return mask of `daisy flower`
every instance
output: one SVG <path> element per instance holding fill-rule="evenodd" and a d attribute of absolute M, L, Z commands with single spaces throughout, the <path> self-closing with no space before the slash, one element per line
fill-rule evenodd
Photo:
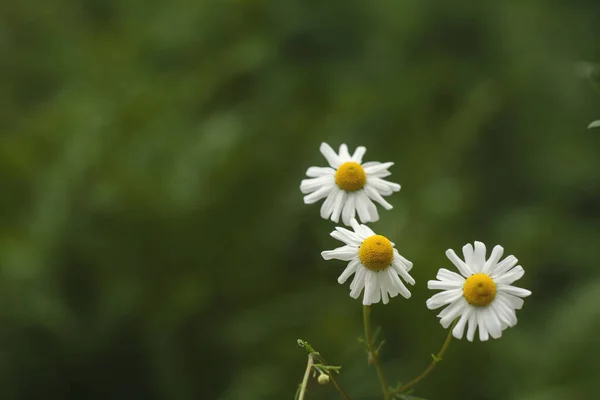
<path fill-rule="evenodd" d="M 412 267 L 412 263 L 400 255 L 390 240 L 383 236 L 375 234 L 368 226 L 359 224 L 353 217 L 350 222 L 354 232 L 342 227 L 336 227 L 331 236 L 345 243 L 345 245 L 330 251 L 322 251 L 322 256 L 325 260 L 336 259 L 350 262 L 337 281 L 342 284 L 354 273 L 354 277 L 350 285 L 350 297 L 357 299 L 365 287 L 363 305 L 370 305 L 381 301 L 385 304 L 389 303 L 389 298 L 400 294 L 407 299 L 412 295 L 400 278 L 401 277 L 412 286 L 416 282 L 408 273 Z"/>
<path fill-rule="evenodd" d="M 521 266 L 515 266 L 518 260 L 512 254 L 499 263 L 504 250 L 500 245 L 495 246 L 489 258 L 486 260 L 486 248 L 484 244 L 476 241 L 474 247 L 469 243 L 463 247 L 464 261 L 460 259 L 454 251 L 450 249 L 446 251 L 446 255 L 459 271 L 461 275 L 443 268 L 438 271 L 437 280 L 428 281 L 428 289 L 443 290 L 426 301 L 428 309 L 436 309 L 448 305 L 439 314 L 441 325 L 446 329 L 456 318 L 460 317 L 452 332 L 454 337 L 461 339 L 468 322 L 467 340 L 472 341 L 477 327 L 479 331 L 479 340 L 486 341 L 489 337 L 500 338 L 503 330 L 517 324 L 516 310 L 521 309 L 524 302 L 522 298 L 530 295 L 531 291 L 511 285 L 525 274 Z"/>
<path fill-rule="evenodd" d="M 346 144 L 341 144 L 338 155 L 327 143 L 322 143 L 320 147 L 321 152 L 331 167 L 309 167 L 306 173 L 310 179 L 303 179 L 300 186 L 302 193 L 307 194 L 304 198 L 305 204 L 312 204 L 325 199 L 321 207 L 321 217 L 337 223 L 340 217 L 345 225 L 349 225 L 351 220 L 357 213 L 362 223 L 378 221 L 379 217 L 377 209 L 373 201 L 377 202 L 387 210 L 392 209 L 392 205 L 385 200 L 382 196 L 388 196 L 400 190 L 400 185 L 382 179 L 392 174 L 388 170 L 394 163 L 367 162 L 363 164 L 362 159 L 366 151 L 365 147 L 359 146 L 351 157 Z"/>

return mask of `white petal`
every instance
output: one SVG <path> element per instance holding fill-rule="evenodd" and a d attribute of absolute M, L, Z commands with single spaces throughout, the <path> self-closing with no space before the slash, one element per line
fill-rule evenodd
<path fill-rule="evenodd" d="M 368 162 L 363 164 L 362 165 L 364 170 L 367 175 L 367 178 L 372 177 L 383 178 L 388 176 L 392 173 L 387 170 L 388 169 L 374 168 L 380 166 L 384 163 L 376 162 Z M 377 172 L 373 172 L 374 169 Z"/>
<path fill-rule="evenodd" d="M 498 284 L 497 287 L 497 291 L 520 297 L 526 297 L 530 295 L 531 295 L 531 291 L 521 288 L 510 285 L 504 284 Z"/>
<path fill-rule="evenodd" d="M 383 170 L 383 171 L 375 173 L 371 173 L 367 176 L 374 178 L 374 177 L 379 178 L 384 178 L 390 176 L 392 173 L 387 170 Z"/>
<path fill-rule="evenodd" d="M 377 273 L 368 269 L 365 280 L 365 291 L 363 299 L 363 305 L 370 305 L 379 301 L 380 295 L 379 286 L 378 284 Z"/>
<path fill-rule="evenodd" d="M 352 162 L 353 161 L 360 164 L 364 155 L 366 152 L 366 147 L 362 146 L 358 146 L 355 151 L 351 158 L 352 158 Z"/>
<path fill-rule="evenodd" d="M 397 183 L 388 181 L 380 178 L 375 178 L 385 183 L 389 190 L 390 190 L 393 192 L 399 192 L 401 189 L 401 185 Z"/>
<path fill-rule="evenodd" d="M 483 273 L 489 274 L 495 269 L 498 262 L 502 256 L 504 251 L 503 247 L 498 245 L 496 245 L 493 249 L 491 254 L 489 258 L 486 262 L 483 269 Z"/>
<path fill-rule="evenodd" d="M 313 192 L 320 189 L 324 186 L 331 186 L 335 185 L 335 180 L 333 176 L 323 176 L 315 178 L 301 180 L 300 191 L 305 194 Z"/>
<path fill-rule="evenodd" d="M 381 286 L 379 280 L 379 274 L 375 272 L 374 273 L 375 287 L 375 291 L 370 300 L 370 304 L 368 305 L 378 303 L 381 301 Z"/>
<path fill-rule="evenodd" d="M 500 298 L 504 302 L 505 302 L 508 307 L 514 310 L 518 310 L 522 308 L 524 301 L 521 297 L 514 296 L 514 295 L 498 291 L 497 296 L 496 294 L 496 299 Z"/>
<path fill-rule="evenodd" d="M 361 241 L 364 239 L 361 237 L 360 236 L 359 232 L 361 228 L 359 222 L 355 219 L 357 218 L 353 218 L 350 222 L 350 225 L 353 229 L 356 234 L 360 237 Z"/>
<path fill-rule="evenodd" d="M 387 288 L 386 290 L 380 282 L 381 287 L 380 288 L 381 293 L 381 297 L 383 304 L 388 304 L 389 300 L 389 298 Z M 379 278 L 381 282 L 381 275 Z M 388 275 L 383 275 L 386 276 Z"/>
<path fill-rule="evenodd" d="M 357 247 L 345 245 L 347 246 L 340 247 L 333 250 L 327 251 L 323 251 L 321 254 L 325 260 L 336 259 L 344 261 L 349 261 L 358 256 Z"/>
<path fill-rule="evenodd" d="M 467 336 L 467 340 L 472 342 L 473 341 L 478 322 L 477 317 L 477 309 L 473 307 L 469 307 L 470 312 L 469 315 L 468 325 Z"/>
<path fill-rule="evenodd" d="M 409 284 L 414 285 L 415 281 L 413 277 L 409 275 L 407 271 L 404 266 L 395 259 L 394 259 L 392 263 L 392 268 Z"/>
<path fill-rule="evenodd" d="M 365 195 L 367 198 L 367 206 L 370 219 L 371 222 L 375 222 L 379 220 L 379 216 L 377 208 L 373 202 Z"/>
<path fill-rule="evenodd" d="M 467 306 L 461 317 L 458 322 L 454 328 L 452 332 L 453 336 L 458 339 L 461 339 L 463 335 L 465 327 L 470 315 L 472 312 L 472 308 Z"/>
<path fill-rule="evenodd" d="M 448 258 L 457 268 L 461 274 L 465 277 L 468 277 L 473 274 L 467 264 L 460 259 L 456 253 L 452 249 L 448 249 L 445 254 Z M 466 247 L 471 245 L 469 244 L 470 245 L 465 245 L 465 247 L 463 247 L 463 253 Z"/>
<path fill-rule="evenodd" d="M 600 120 L 597 120 L 593 121 L 589 124 L 587 128 L 589 129 L 593 128 L 600 127 Z"/>
<path fill-rule="evenodd" d="M 390 210 L 394 207 L 384 199 L 379 193 L 371 184 L 367 183 L 364 187 L 364 190 L 367 195 L 373 200 L 377 202 L 383 206 L 386 210 Z"/>
<path fill-rule="evenodd" d="M 479 332 L 479 337 L 480 341 L 487 341 L 489 338 L 489 334 L 485 323 L 484 314 L 484 309 L 478 308 L 476 311 L 477 317 L 477 321 Z"/>
<path fill-rule="evenodd" d="M 387 268 L 388 274 L 393 285 L 397 292 L 407 299 L 411 297 L 411 293 L 410 292 L 407 288 L 393 269 L 389 268 Z"/>
<path fill-rule="evenodd" d="M 464 245 L 462 249 L 464 258 L 464 262 L 467 267 L 469 274 L 467 275 L 463 274 L 466 278 L 472 274 L 476 273 L 473 267 L 474 261 L 474 254 L 473 246 L 469 243 L 465 245 Z"/>
<path fill-rule="evenodd" d="M 324 198 L 325 198 L 331 193 L 333 189 L 334 189 L 332 184 L 331 186 L 324 186 L 312 193 L 304 197 L 304 200 L 305 204 L 313 204 Z"/>
<path fill-rule="evenodd" d="M 388 169 L 395 164 L 392 162 L 388 162 L 384 163 L 375 163 L 366 167 L 364 165 L 363 168 L 366 174 L 372 174 L 384 171 Z"/>
<path fill-rule="evenodd" d="M 482 272 L 485 264 L 486 250 L 485 244 L 479 241 L 475 241 L 474 254 L 474 263 L 472 267 L 474 273 L 478 273 Z"/>
<path fill-rule="evenodd" d="M 333 211 L 333 207 L 337 192 L 341 190 L 334 188 L 329 194 L 325 201 L 323 203 L 321 207 L 320 214 L 323 219 L 329 219 L 330 216 Z"/>
<path fill-rule="evenodd" d="M 373 304 L 378 303 L 381 301 L 381 289 L 379 285 L 379 283 L 377 283 L 376 286 L 376 290 L 373 296 L 370 300 L 371 301 L 369 305 Z M 364 305 L 364 302 L 363 303 Z"/>
<path fill-rule="evenodd" d="M 351 161 L 351 157 L 349 153 L 348 148 L 346 144 L 341 144 L 339 150 L 339 157 L 342 163 L 346 162 Z"/>
<path fill-rule="evenodd" d="M 489 334 L 492 338 L 497 339 L 501 337 L 502 331 L 501 323 L 493 308 L 489 306 L 482 310 L 483 315 L 485 322 L 486 327 Z"/>
<path fill-rule="evenodd" d="M 403 265 L 406 271 L 408 272 L 412 269 L 413 265 L 413 263 L 401 255 L 399 253 L 395 248 L 394 250 L 394 259 L 402 265 Z"/>
<path fill-rule="evenodd" d="M 368 270 L 361 266 L 358 271 L 355 275 L 353 280 L 350 286 L 351 291 L 350 296 L 355 299 L 359 297 L 361 292 L 365 285 L 365 277 Z"/>
<path fill-rule="evenodd" d="M 331 220 L 336 223 L 339 222 L 339 218 L 341 214 L 346 197 L 347 193 L 345 191 L 341 190 L 336 193 L 336 196 L 334 200 L 333 211 L 331 216 Z"/>
<path fill-rule="evenodd" d="M 342 212 L 342 220 L 345 225 L 349 225 L 351 219 L 355 217 L 356 212 L 355 205 L 357 197 L 355 193 L 348 193 Z"/>
<path fill-rule="evenodd" d="M 433 290 L 450 290 L 455 289 L 462 288 L 463 284 L 463 283 L 459 282 L 449 281 L 442 281 L 430 280 L 427 284 L 428 289 Z"/>
<path fill-rule="evenodd" d="M 309 167 L 306 173 L 307 177 L 320 177 L 329 176 L 333 177 L 335 175 L 336 171 L 336 170 L 330 167 Z"/>
<path fill-rule="evenodd" d="M 356 234 L 356 233 L 342 227 L 336 227 L 334 231 L 329 234 L 336 239 L 345 243 L 348 245 L 353 245 L 358 247 L 362 241 Z"/>
<path fill-rule="evenodd" d="M 367 225 L 366 224 L 362 224 L 360 225 L 363 233 L 366 237 L 370 237 L 376 235 L 374 231 Z"/>
<path fill-rule="evenodd" d="M 456 282 L 460 284 L 461 287 L 464 284 L 465 280 L 462 276 L 452 271 L 442 268 L 440 268 L 436 276 L 437 279 L 441 281 L 447 281 Z M 447 251 L 452 251 L 453 253 L 452 249 Z"/>
<path fill-rule="evenodd" d="M 324 157 L 325 157 L 328 162 L 330 166 L 336 169 L 343 163 L 340 159 L 340 158 L 330 146 L 326 143 L 322 143 L 320 147 L 320 151 Z"/>
<path fill-rule="evenodd" d="M 500 276 L 513 267 L 517 264 L 518 260 L 512 255 L 507 256 L 504 260 L 497 264 L 495 268 L 492 267 L 492 269 L 490 272 L 490 276 L 493 278 Z"/>
<path fill-rule="evenodd" d="M 384 270 L 379 273 L 379 280 L 382 287 L 389 295 L 390 297 L 394 297 L 398 295 L 399 293 L 392 281 L 389 270 Z"/>
<path fill-rule="evenodd" d="M 359 237 L 363 240 L 367 239 L 367 238 L 375 235 L 375 234 L 367 225 L 363 224 L 359 224 L 357 228 L 355 228 L 355 231 Z"/>
<path fill-rule="evenodd" d="M 499 298 L 490 305 L 500 320 L 503 325 L 503 328 L 507 327 L 511 327 L 517 324 L 517 319 L 515 311 L 507 305 Z"/>
<path fill-rule="evenodd" d="M 373 186 L 380 193 L 384 195 L 389 195 L 400 190 L 400 185 L 380 178 L 371 176 L 367 176 L 367 183 Z"/>
<path fill-rule="evenodd" d="M 379 162 L 372 161 L 363 163 L 362 164 L 363 169 L 365 169 L 369 168 L 373 166 L 380 165 L 381 163 Z"/>
<path fill-rule="evenodd" d="M 447 307 L 437 316 L 441 317 L 440 322 L 444 329 L 447 329 L 454 320 L 460 315 L 466 311 L 468 304 L 464 298 L 462 298 L 457 301 L 451 304 Z"/>
<path fill-rule="evenodd" d="M 494 279 L 495 283 L 500 284 L 511 284 L 516 281 L 520 279 L 524 274 L 525 273 L 524 269 L 520 266 L 515 267 L 509 271 Z"/>
<path fill-rule="evenodd" d="M 436 309 L 446 304 L 448 304 L 459 299 L 463 294 L 461 289 L 455 289 L 441 292 L 434 295 L 426 301 L 427 307 L 430 309 Z"/>
<path fill-rule="evenodd" d="M 356 208 L 361 222 L 365 223 L 370 222 L 371 218 L 369 213 L 368 202 L 371 201 L 365 193 L 364 190 L 356 191 Z"/>
<path fill-rule="evenodd" d="M 465 278 L 453 271 L 448 270 L 445 268 L 440 268 L 436 276 L 437 280 L 443 281 L 454 282 L 460 283 L 461 287 L 465 282 Z"/>
<path fill-rule="evenodd" d="M 350 276 L 356 272 L 361 265 L 360 260 L 357 258 L 351 261 L 342 273 L 338 278 L 338 283 L 342 284 L 346 282 L 346 281 Z"/>

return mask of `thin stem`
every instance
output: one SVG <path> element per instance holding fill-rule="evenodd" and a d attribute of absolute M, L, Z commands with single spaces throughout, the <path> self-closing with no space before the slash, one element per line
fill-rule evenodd
<path fill-rule="evenodd" d="M 417 384 L 431 373 L 438 363 L 442 360 L 445 353 L 452 339 L 452 331 L 458 320 L 455 320 L 449 330 L 448 334 L 444 343 L 437 355 L 432 356 L 433 360 L 423 372 L 418 376 L 409 382 L 399 388 L 395 390 L 392 390 L 391 394 L 403 393 Z"/>
<path fill-rule="evenodd" d="M 345 400 L 352 400 L 350 397 L 342 387 L 337 381 L 335 378 L 333 373 L 329 370 L 327 372 L 329 376 L 332 383 L 336 389 Z M 318 354 L 317 353 L 317 358 L 324 364 L 328 364 L 324 358 Z"/>
<path fill-rule="evenodd" d="M 316 360 L 320 361 L 324 365 L 329 365 L 326 361 L 319 353 L 315 352 L 311 352 L 308 356 L 307 364 L 304 376 L 301 384 L 298 391 L 299 393 L 296 399 L 299 400 L 304 400 L 306 393 L 311 370 L 314 366 Z M 345 400 L 352 400 L 350 397 L 336 380 L 330 369 L 326 371 L 329 376 L 332 383 L 336 389 Z"/>
<path fill-rule="evenodd" d="M 308 355 L 308 359 L 306 368 L 304 376 L 302 382 L 300 386 L 300 392 L 298 396 L 298 400 L 304 400 L 304 397 L 306 393 L 308 382 L 310 375 L 311 370 L 314 363 L 314 357 L 316 353 L 311 353 Z"/>
<path fill-rule="evenodd" d="M 373 348 L 371 329 L 370 322 L 370 307 L 365 305 L 363 308 L 363 319 L 365 334 L 365 341 L 367 348 L 369 356 L 369 362 L 375 365 L 378 377 L 381 387 L 384 398 L 384 400 L 388 400 L 390 397 L 389 388 L 387 382 L 385 378 L 384 373 L 379 360 L 379 356 L 378 351 Z"/>

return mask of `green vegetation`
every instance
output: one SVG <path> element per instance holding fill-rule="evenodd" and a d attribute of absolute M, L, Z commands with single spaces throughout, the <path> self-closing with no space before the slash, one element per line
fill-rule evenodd
<path fill-rule="evenodd" d="M 292 399 L 303 377 L 308 355 L 295 342 L 301 337 L 321 352 L 333 366 L 343 366 L 335 377 L 355 400 L 381 398 L 375 369 L 367 364 L 362 337 L 362 307 L 336 279 L 346 263 L 322 260 L 320 252 L 338 245 L 328 234 L 335 224 L 319 218 L 319 205 L 304 205 L 299 187 L 308 166 L 325 164 L 318 150 L 320 142 L 367 146 L 366 160 L 395 161 L 390 179 L 403 187 L 387 199 L 395 206 L 371 226 L 394 241 L 401 254 L 414 262 L 412 298 L 372 306 L 373 329 L 380 325 L 386 342 L 379 357 L 390 385 L 419 374 L 447 337 L 434 312 L 426 309 L 427 283 L 440 267 L 451 267 L 443 252 L 475 240 L 501 245 L 520 260 L 527 273 L 518 285 L 534 292 L 518 315 L 519 324 L 488 343 L 454 340 L 435 371 L 416 388 L 415 395 L 426 399 L 515 400 L 593 399 L 597 397 L 600 315 L 600 134 L 586 125 L 600 116 L 600 95 L 575 66 L 600 60 L 600 11 L 596 1 L 549 2 L 540 0 L 470 1 L 384 0 L 380 1 L 154 0 L 22 0 L 0 5 L 0 386 L 1 399 Z M 310 380 L 306 399 L 336 399 L 335 387 Z"/>

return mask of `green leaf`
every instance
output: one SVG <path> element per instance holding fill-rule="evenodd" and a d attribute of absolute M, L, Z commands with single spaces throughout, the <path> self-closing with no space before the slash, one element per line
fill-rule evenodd
<path fill-rule="evenodd" d="M 298 345 L 306 350 L 310 353 L 317 353 L 312 347 L 309 343 L 301 339 L 297 339 L 297 343 Z"/>
<path fill-rule="evenodd" d="M 313 364 L 313 366 L 314 368 L 323 372 L 328 371 L 334 371 L 338 373 L 339 375 L 339 370 L 343 367 L 339 366 L 335 366 L 320 364 Z"/>
<path fill-rule="evenodd" d="M 381 326 L 378 326 L 375 330 L 372 336 L 372 340 L 371 338 L 372 343 L 374 343 L 376 342 L 378 337 L 381 333 L 382 329 Z"/>

